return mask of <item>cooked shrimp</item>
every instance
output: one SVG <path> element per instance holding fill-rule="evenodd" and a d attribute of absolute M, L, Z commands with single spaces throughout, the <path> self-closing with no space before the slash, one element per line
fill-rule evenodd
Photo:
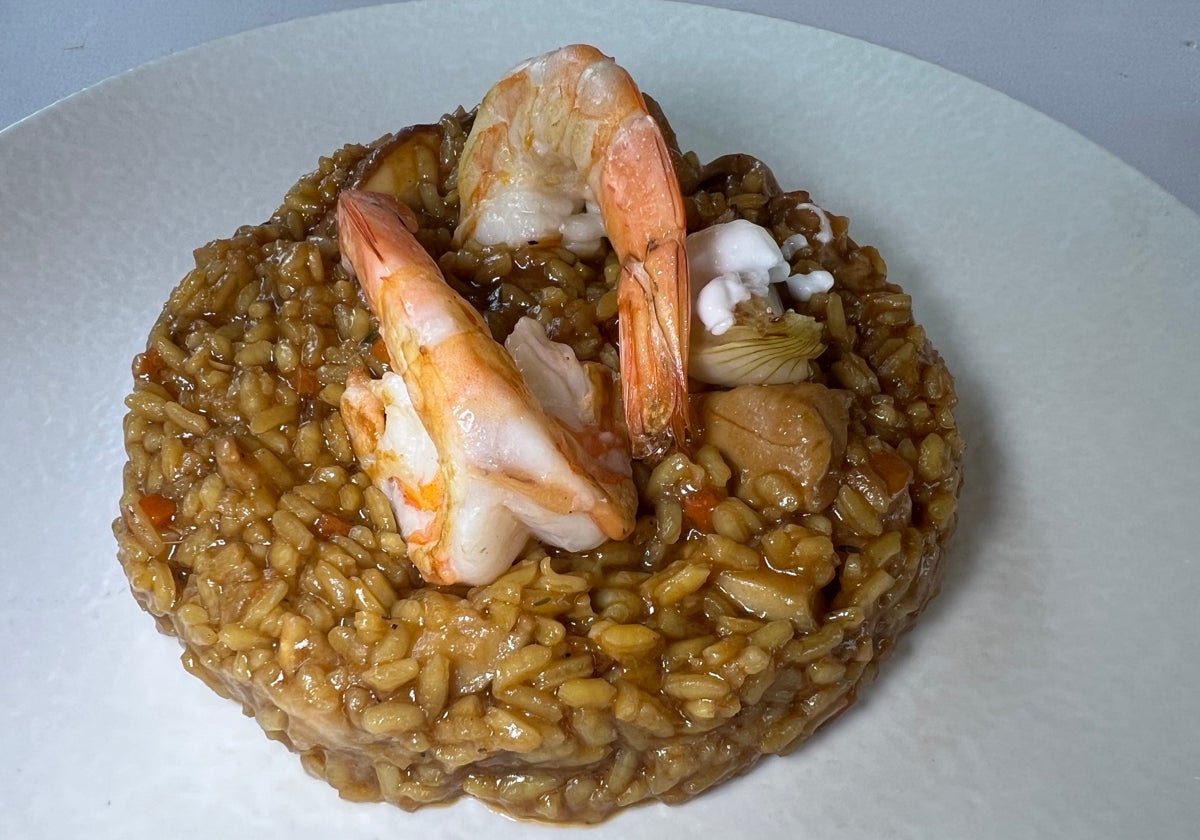
<path fill-rule="evenodd" d="M 606 539 L 621 539 L 632 530 L 637 501 L 631 475 L 628 439 L 619 414 L 611 371 L 599 364 L 579 362 L 569 347 L 551 342 L 534 319 L 520 321 L 506 350 L 495 342 L 478 312 L 447 285 L 437 266 L 412 235 L 417 220 L 410 209 L 381 194 L 349 191 L 340 195 L 337 214 L 340 247 L 377 319 L 395 370 L 374 381 L 362 369 L 350 376 L 340 406 L 356 455 L 373 482 L 389 496 L 413 563 L 429 582 L 477 584 L 492 581 L 510 565 L 530 535 L 573 552 L 595 547 Z"/>
<path fill-rule="evenodd" d="M 460 160 L 458 175 L 461 215 L 455 241 L 516 246 L 528 242 L 558 242 L 575 251 L 595 250 L 605 234 L 622 262 L 618 296 L 621 380 L 625 414 L 636 457 L 661 454 L 673 440 L 684 446 L 687 428 L 687 349 L 690 313 L 682 195 L 664 138 L 635 83 L 624 69 L 593 47 L 575 44 L 535 58 L 513 70 L 488 92 L 480 106 Z"/>

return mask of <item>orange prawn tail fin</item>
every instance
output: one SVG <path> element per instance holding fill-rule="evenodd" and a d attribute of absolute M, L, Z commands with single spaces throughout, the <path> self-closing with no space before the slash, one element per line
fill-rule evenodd
<path fill-rule="evenodd" d="M 686 450 L 689 417 L 686 349 L 688 345 L 688 299 L 686 255 L 682 241 L 671 240 L 653 244 L 644 263 L 630 258 L 625 261 L 618 287 L 620 354 L 622 395 L 634 458 L 655 458 L 661 456 L 674 444 Z"/>
<path fill-rule="evenodd" d="M 417 266 L 437 272 L 437 267 L 412 234 L 418 229 L 418 221 L 412 209 L 387 194 L 347 189 L 338 196 L 337 219 L 343 264 L 354 273 L 374 310 L 382 282 L 402 267 Z"/>

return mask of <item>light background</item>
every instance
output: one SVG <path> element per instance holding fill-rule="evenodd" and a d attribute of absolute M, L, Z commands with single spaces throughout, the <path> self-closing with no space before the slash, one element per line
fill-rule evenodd
<path fill-rule="evenodd" d="M 700 4 L 754 12 L 831 30 L 925 59 L 1014 97 L 1073 128 L 1145 174 L 1192 209 L 1200 213 L 1200 2 L 1193 0 L 1008 0 L 1004 3 L 951 0 L 700 0 Z M 0 128 L 94 83 L 144 63 L 232 33 L 327 11 L 373 5 L 369 0 L 192 0 L 180 4 L 155 0 L 3 0 L 0 11 Z M 496 15 L 504 14 L 504 2 L 496 2 Z"/>

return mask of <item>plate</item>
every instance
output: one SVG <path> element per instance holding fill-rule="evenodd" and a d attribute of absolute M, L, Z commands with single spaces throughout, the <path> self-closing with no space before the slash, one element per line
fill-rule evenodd
<path fill-rule="evenodd" d="M 1188 837 L 1200 817 L 1194 613 L 1200 586 L 1193 531 L 1199 446 L 1197 383 L 1200 219 L 1137 173 L 1060 125 L 998 94 L 926 63 L 843 37 L 768 18 L 669 3 L 524 0 L 496 8 L 455 0 L 364 9 L 289 23 L 217 41 L 102 83 L 0 133 L 0 306 L 4 404 L 0 434 L 6 476 L 0 498 L 6 540 L 0 714 L 6 758 L 0 770 L 0 837 L 354 836 L 514 837 L 547 833 L 500 817 L 471 801 L 409 815 L 389 806 L 348 803 L 179 666 L 176 641 L 159 636 L 128 594 L 110 530 L 121 486 L 123 397 L 131 386 L 129 364 L 196 246 L 270 214 L 288 186 L 329 151 L 474 102 L 516 61 L 568 42 L 589 41 L 617 57 L 664 107 L 683 143 L 704 157 L 745 150 L 771 163 L 781 182 L 850 217 L 856 240 L 877 245 L 960 384 L 960 425 L 970 445 L 960 521 L 942 593 L 854 709 L 794 754 L 765 760 L 751 773 L 682 807 L 646 806 L 620 815 L 588 836 L 753 836 Z"/>

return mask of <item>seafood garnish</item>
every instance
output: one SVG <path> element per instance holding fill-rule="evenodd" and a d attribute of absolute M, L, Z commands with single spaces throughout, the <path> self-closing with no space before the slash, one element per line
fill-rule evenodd
<path fill-rule="evenodd" d="M 592 46 L 574 44 L 523 63 L 495 85 L 483 99 L 461 157 L 458 174 L 461 217 L 454 241 L 516 246 L 530 242 L 560 244 L 579 252 L 594 251 L 605 234 L 621 262 L 618 296 L 621 381 L 624 410 L 635 457 L 656 457 L 673 444 L 685 446 L 688 420 L 687 355 L 690 317 L 684 207 L 680 188 L 664 137 L 630 74 Z"/>
<path fill-rule="evenodd" d="M 793 383 L 809 378 L 809 362 L 822 352 L 821 327 L 813 318 L 785 308 L 775 285 L 784 283 L 793 298 L 805 302 L 815 293 L 829 291 L 834 278 L 823 270 L 793 275 L 783 252 L 767 229 L 743 218 L 711 226 L 686 237 L 694 311 L 701 324 L 691 333 L 690 352 L 691 375 L 699 381 L 722 386 Z M 789 251 L 798 244 L 791 240 Z"/>
<path fill-rule="evenodd" d="M 350 374 L 340 408 L 357 457 L 375 484 L 389 496 L 413 563 L 427 581 L 441 584 L 490 582 L 507 569 L 530 536 L 574 552 L 594 547 L 608 539 L 622 539 L 632 530 L 638 497 L 631 478 L 628 437 L 619 412 L 611 371 L 600 363 L 580 363 L 569 347 L 550 341 L 536 320 L 524 319 L 510 337 L 508 351 L 494 340 L 480 314 L 448 286 L 438 268 L 411 233 L 418 225 L 411 209 L 381 194 L 346 190 L 339 198 L 337 217 L 341 250 L 377 319 L 394 369 L 375 381 L 363 369 Z"/>

